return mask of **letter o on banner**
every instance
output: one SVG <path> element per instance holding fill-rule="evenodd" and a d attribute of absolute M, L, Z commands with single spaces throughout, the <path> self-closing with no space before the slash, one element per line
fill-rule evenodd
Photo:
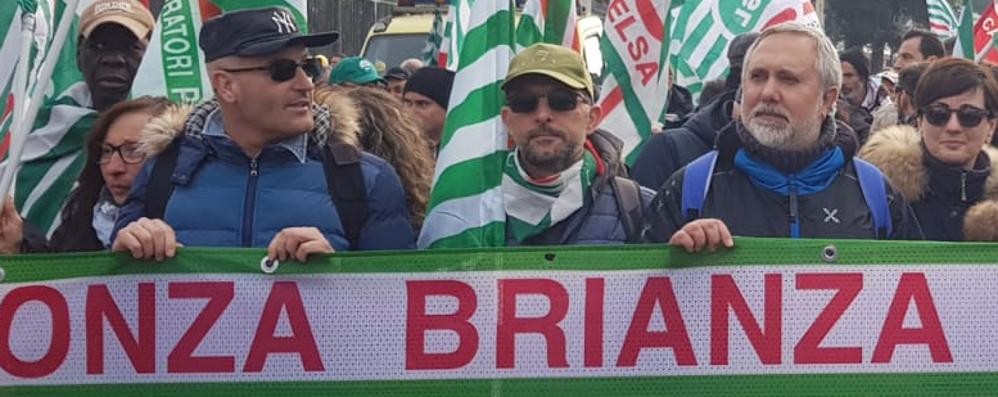
<path fill-rule="evenodd" d="M 65 299 L 59 291 L 47 286 L 27 286 L 11 290 L 0 302 L 0 368 L 14 376 L 24 378 L 36 378 L 46 376 L 56 371 L 65 360 L 68 353 L 70 340 L 70 327 L 68 306 Z M 37 301 L 45 305 L 50 311 L 52 320 L 51 341 L 48 350 L 42 358 L 35 362 L 24 361 L 15 356 L 11 349 L 11 335 L 13 320 L 19 308 L 31 301 Z"/>

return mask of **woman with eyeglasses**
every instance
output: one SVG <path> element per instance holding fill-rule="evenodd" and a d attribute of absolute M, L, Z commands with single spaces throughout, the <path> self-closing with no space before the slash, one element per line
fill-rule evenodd
<path fill-rule="evenodd" d="M 998 152 L 989 146 L 995 131 L 998 112 L 998 85 L 987 68 L 964 59 L 948 58 L 932 63 L 918 82 L 913 99 L 917 112 L 916 120 L 917 128 L 901 125 L 889 128 L 874 134 L 860 152 L 860 156 L 878 166 L 913 207 L 927 240 L 965 241 L 963 226 L 966 214 L 971 207 L 983 201 L 998 199 Z"/>
<path fill-rule="evenodd" d="M 103 113 L 96 122 L 86 142 L 86 163 L 77 181 L 78 185 L 72 192 L 61 213 L 61 224 L 54 233 L 49 243 L 49 249 L 56 252 L 97 251 L 107 249 L 118 208 L 123 204 L 128 196 L 133 180 L 143 165 L 147 155 L 139 143 L 142 129 L 151 119 L 164 113 L 170 106 L 170 102 L 165 98 L 142 97 L 137 99 L 120 102 Z"/>

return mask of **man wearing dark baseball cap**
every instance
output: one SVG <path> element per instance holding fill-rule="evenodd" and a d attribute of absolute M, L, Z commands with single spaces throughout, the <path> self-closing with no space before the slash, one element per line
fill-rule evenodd
<path fill-rule="evenodd" d="M 114 251 L 130 251 L 135 258 L 160 260 L 175 255 L 178 243 L 187 246 L 217 246 L 268 247 L 268 259 L 305 261 L 309 255 L 336 251 L 409 248 L 415 244 L 401 183 L 392 167 L 382 159 L 359 151 L 339 128 L 348 124 L 332 117 L 329 109 L 313 104 L 314 79 L 321 73 L 321 62 L 307 54 L 307 48 L 330 44 L 338 38 L 337 32 L 302 35 L 293 14 L 281 7 L 230 12 L 205 22 L 199 37 L 215 98 L 199 105 L 186 118 L 153 125 L 173 125 L 181 131 L 160 127 L 170 143 L 155 160 L 149 161 L 134 183 L 131 197 L 119 213 L 113 247 Z"/>
<path fill-rule="evenodd" d="M 641 241 L 641 214 L 648 211 L 654 192 L 626 179 L 626 170 L 621 154 L 623 143 L 611 134 L 597 129 L 602 111 L 594 101 L 594 85 L 581 56 L 567 47 L 548 44 L 535 44 L 519 53 L 511 60 L 506 78 L 502 85 L 507 104 L 501 109 L 501 118 L 515 146 L 504 163 L 504 176 L 501 186 L 506 217 L 507 245 L 598 244 L 636 243 Z"/>

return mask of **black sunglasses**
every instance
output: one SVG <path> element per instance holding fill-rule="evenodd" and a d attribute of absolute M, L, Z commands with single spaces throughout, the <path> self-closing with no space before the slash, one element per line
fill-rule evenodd
<path fill-rule="evenodd" d="M 274 82 L 282 82 L 290 80 L 294 78 L 299 67 L 303 70 L 308 77 L 313 80 L 322 73 L 322 69 L 321 60 L 313 57 L 304 59 L 301 63 L 290 59 L 278 59 L 271 61 L 268 65 L 258 67 L 231 69 L 221 69 L 224 71 L 233 73 L 255 71 L 267 71 Z"/>
<path fill-rule="evenodd" d="M 935 104 L 924 107 L 919 111 L 923 115 L 928 123 L 935 126 L 943 126 L 948 123 L 953 113 L 956 113 L 959 124 L 965 128 L 970 128 L 977 127 L 986 118 L 991 118 L 992 114 L 990 111 L 967 105 L 963 105 L 957 109 L 952 109 L 945 105 L 939 104 Z"/>
<path fill-rule="evenodd" d="M 546 97 L 548 105 L 553 111 L 566 111 L 575 110 L 580 100 L 588 104 L 588 100 L 579 93 L 574 91 L 558 89 L 541 95 L 519 94 L 512 94 L 507 97 L 506 102 L 510 109 L 515 113 L 529 113 L 534 111 L 538 106 L 541 98 Z"/>

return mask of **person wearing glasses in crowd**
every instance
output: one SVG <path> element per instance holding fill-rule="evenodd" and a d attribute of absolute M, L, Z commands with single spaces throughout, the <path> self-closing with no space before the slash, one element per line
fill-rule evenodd
<path fill-rule="evenodd" d="M 912 99 L 917 112 L 917 129 L 907 125 L 900 125 L 883 130 L 873 136 L 859 154 L 882 169 L 898 190 L 911 205 L 920 221 L 927 240 L 964 241 L 964 221 L 969 209 L 983 200 L 998 200 L 998 151 L 990 146 L 996 125 L 998 106 L 998 86 L 988 68 L 963 59 L 947 58 L 932 63 L 920 78 Z"/>
<path fill-rule="evenodd" d="M 327 45 L 338 39 L 338 32 L 302 35 L 292 15 L 284 8 L 265 8 L 227 13 L 205 22 L 199 36 L 215 98 L 196 106 L 187 117 L 153 121 L 149 127 L 155 131 L 143 143 L 164 148 L 142 168 L 116 221 L 112 251 L 129 251 L 134 258 L 162 260 L 175 255 L 178 246 L 206 246 L 267 247 L 269 260 L 306 260 L 309 255 L 351 250 L 397 249 L 413 247 L 415 239 L 399 177 L 387 162 L 343 142 L 328 108 L 313 103 L 314 78 L 322 72 L 320 62 L 308 55 L 306 48 Z"/>
<path fill-rule="evenodd" d="M 841 64 L 833 44 L 821 31 L 798 23 L 784 23 L 765 29 L 748 51 L 742 74 L 742 94 L 739 119 L 720 132 L 715 150 L 695 160 L 678 171 L 663 185 L 653 206 L 646 235 L 649 241 L 666 242 L 692 252 L 734 246 L 733 235 L 757 237 L 891 239 L 921 239 L 921 232 L 910 207 L 889 187 L 886 179 L 871 165 L 853 160 L 858 147 L 856 135 L 846 128 L 839 128 L 831 115 L 842 85 Z"/>
<path fill-rule="evenodd" d="M 501 109 L 501 117 L 515 146 L 504 163 L 504 175 L 501 186 L 507 220 L 507 245 L 613 244 L 640 242 L 641 218 L 655 193 L 626 178 L 626 171 L 621 154 L 622 143 L 608 133 L 597 129 L 602 110 L 593 102 L 594 92 L 593 82 L 578 54 L 562 46 L 545 44 L 535 44 L 516 55 L 511 61 L 503 87 L 507 104 Z"/>
<path fill-rule="evenodd" d="M 110 237 L 118 210 L 127 198 L 134 179 L 146 159 L 146 155 L 139 143 L 142 129 L 150 120 L 171 108 L 170 103 L 166 98 L 143 97 L 138 99 L 119 102 L 101 114 L 87 138 L 85 149 L 86 163 L 77 181 L 77 186 L 71 193 L 60 215 L 60 224 L 47 244 L 42 234 L 24 236 L 24 224 L 10 204 L 3 215 L 5 225 L 10 225 L 9 229 L 0 226 L 0 253 L 57 252 L 79 252 L 107 250 L 111 245 Z"/>

